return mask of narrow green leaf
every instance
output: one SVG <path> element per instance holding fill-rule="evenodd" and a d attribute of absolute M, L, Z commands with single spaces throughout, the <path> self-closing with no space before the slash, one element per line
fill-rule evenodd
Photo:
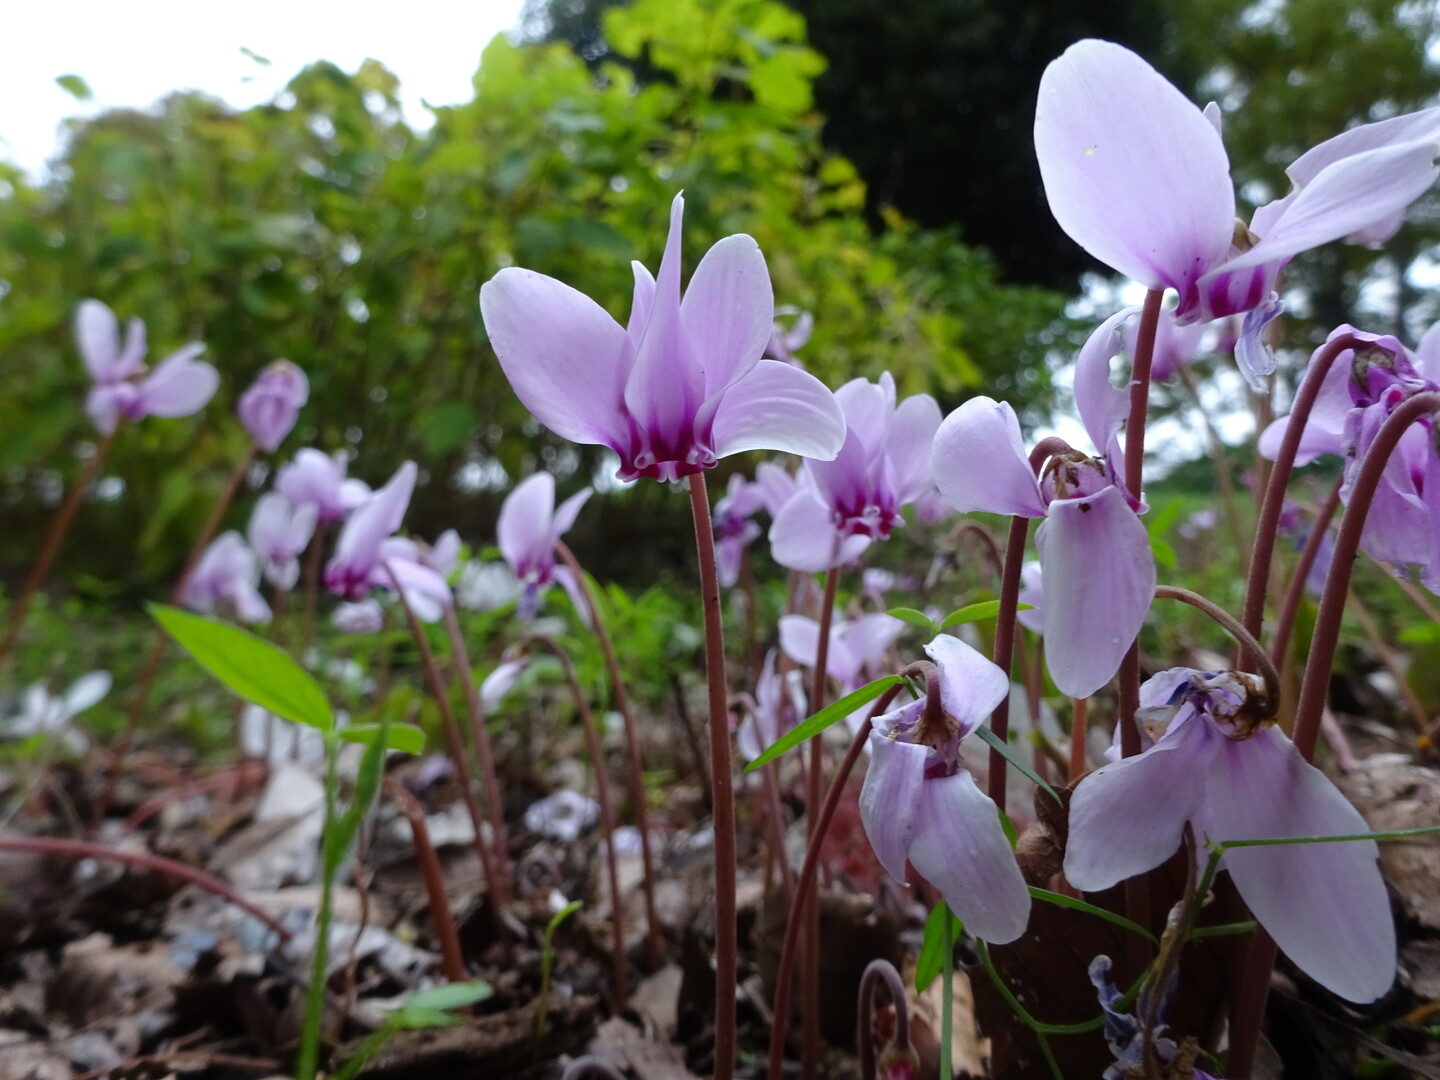
<path fill-rule="evenodd" d="M 1018 753 L 1003 740 L 986 724 L 977 729 L 976 734 L 1005 757 L 1008 762 L 1059 803 L 1060 798 L 1053 788 L 1030 767 Z"/>
<path fill-rule="evenodd" d="M 1040 888 L 1031 886 L 1029 892 L 1032 897 L 1055 905 L 1087 913 L 1133 933 L 1137 934 L 1158 945 L 1158 939 L 1144 927 L 1123 916 L 1079 899 Z"/>
<path fill-rule="evenodd" d="M 388 749 L 396 750 L 413 755 L 421 754 L 425 747 L 425 735 L 422 729 L 411 724 L 393 723 L 383 737 Z M 339 730 L 337 734 L 344 741 L 363 744 L 368 747 L 381 738 L 383 724 L 357 724 Z"/>
<path fill-rule="evenodd" d="M 87 101 L 92 98 L 93 93 L 89 85 L 81 76 L 74 74 L 65 74 L 56 77 L 54 82 L 78 101 Z"/>
<path fill-rule="evenodd" d="M 418 1030 L 459 1025 L 463 1019 L 452 1012 L 415 1006 L 407 1004 L 392 1012 L 386 1019 L 387 1025 L 395 1029 L 408 1030 Z"/>
<path fill-rule="evenodd" d="M 481 980 L 461 983 L 451 983 L 414 992 L 405 999 L 402 1009 L 419 1008 L 443 1011 L 453 1011 L 488 999 L 493 996 L 494 991 L 491 985 Z"/>
<path fill-rule="evenodd" d="M 887 615 L 917 627 L 932 636 L 938 632 L 935 622 L 928 616 L 916 609 L 907 607 L 898 607 L 887 610 Z"/>
<path fill-rule="evenodd" d="M 1222 850 L 1245 847 L 1348 842 L 1371 840 L 1377 841 L 1401 839 L 1433 835 L 1440 832 L 1440 825 L 1393 831 L 1357 834 L 1237 840 L 1219 842 L 1213 846 Z"/>
<path fill-rule="evenodd" d="M 1019 834 L 1018 829 L 1011 818 L 1002 810 L 997 807 L 997 812 L 1004 832 L 1012 850 L 1017 846 Z"/>
<path fill-rule="evenodd" d="M 991 600 L 968 605 L 953 611 L 940 622 L 939 629 L 944 630 L 960 624 L 975 622 L 996 617 L 1000 610 L 1000 600 Z M 1033 605 L 1018 603 L 1017 610 L 1031 610 Z"/>
<path fill-rule="evenodd" d="M 1157 564 L 1169 568 L 1175 567 L 1178 562 L 1178 557 L 1172 545 L 1167 541 L 1157 536 L 1152 536 L 1150 541 L 1154 558 Z"/>
<path fill-rule="evenodd" d="M 775 759 L 787 751 L 819 733 L 864 705 L 880 697 L 886 690 L 902 681 L 898 676 L 890 675 L 873 681 L 833 703 L 786 733 L 746 767 L 745 772 L 750 772 Z"/>
<path fill-rule="evenodd" d="M 923 993 L 940 973 L 944 967 L 945 931 L 944 919 L 948 914 L 951 924 L 949 939 L 952 943 L 957 940 L 962 927 L 960 920 L 949 912 L 948 906 L 942 901 L 932 910 L 925 925 L 923 942 L 916 966 L 916 991 Z"/>
<path fill-rule="evenodd" d="M 170 607 L 151 604 L 148 609 L 159 624 L 207 670 L 239 695 L 280 717 L 325 731 L 333 728 L 333 712 L 320 686 L 283 650 L 243 630 L 218 621 Z"/>
<path fill-rule="evenodd" d="M 1434 623 L 1426 623 L 1399 630 L 1398 639 L 1403 643 L 1420 645 L 1435 643 L 1440 643 L 1440 624 Z"/>
<path fill-rule="evenodd" d="M 581 908 L 581 901 L 576 900 L 569 903 L 555 913 L 549 921 L 544 934 L 545 951 L 549 951 L 553 946 L 553 936 L 563 922 Z"/>

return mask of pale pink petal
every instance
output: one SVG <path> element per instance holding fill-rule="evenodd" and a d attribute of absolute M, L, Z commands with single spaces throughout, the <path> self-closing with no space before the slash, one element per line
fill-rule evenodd
<path fill-rule="evenodd" d="M 715 412 L 713 431 L 717 457 L 721 457 L 758 449 L 778 450 L 817 460 L 832 460 L 840 450 L 845 437 L 845 418 L 832 393 L 812 375 L 779 361 L 762 360 L 725 392 Z"/>
<path fill-rule="evenodd" d="M 1319 144 L 1294 161 L 1286 170 L 1287 175 L 1297 187 L 1303 187 L 1312 181 L 1327 167 L 1345 158 L 1383 147 L 1425 141 L 1440 141 L 1440 108 L 1431 108 L 1352 128 Z"/>
<path fill-rule="evenodd" d="M 1312 422 L 1307 425 L 1301 436 L 1294 460 L 1296 467 L 1311 463 L 1322 454 L 1342 454 L 1342 437 L 1340 433 L 1325 430 L 1313 422 L 1313 413 Z M 1257 448 L 1261 456 L 1269 460 L 1274 460 L 1280 449 L 1285 433 L 1291 422 L 1291 417 L 1287 416 L 1276 420 L 1267 426 L 1258 439 Z"/>
<path fill-rule="evenodd" d="M 1022 442 L 1018 420 L 1011 405 L 981 396 L 967 400 L 940 424 L 932 445 L 932 460 L 935 482 L 949 503 L 961 512 L 979 511 L 1041 518 L 1047 510 Z"/>
<path fill-rule="evenodd" d="M 919 810 L 920 822 L 910 846 L 910 860 L 917 872 L 939 890 L 953 913 L 963 922 L 968 933 L 988 942 L 1003 944 L 1019 938 L 1025 932 L 1030 908 L 1030 895 L 1000 821 L 995 803 L 979 789 L 971 774 L 963 769 L 947 777 L 931 777 L 924 782 Z"/>
<path fill-rule="evenodd" d="M 976 650 L 953 636 L 941 634 L 923 648 L 939 669 L 942 706 L 947 714 L 959 725 L 962 737 L 968 735 L 981 726 L 998 705 L 1010 693 L 1010 680 L 1003 670 Z"/>
<path fill-rule="evenodd" d="M 523 578 L 540 564 L 548 564 L 552 559 L 549 552 L 553 546 L 551 527 L 554 508 L 554 478 L 549 472 L 540 471 L 520 482 L 504 500 L 497 521 L 497 543 L 502 555 L 518 577 Z"/>
<path fill-rule="evenodd" d="M 593 489 L 587 487 L 564 501 L 556 510 L 550 532 L 551 546 L 572 527 L 580 511 L 593 493 Z"/>
<path fill-rule="evenodd" d="M 803 666 L 813 668 L 818 656 L 819 626 L 815 620 L 799 615 L 784 615 L 779 621 L 779 638 L 781 649 L 792 661 Z"/>
<path fill-rule="evenodd" d="M 943 419 L 938 403 L 929 394 L 917 394 L 900 401 L 888 426 L 886 453 L 896 469 L 894 488 L 899 505 L 912 503 L 934 487 L 931 451 L 935 435 Z"/>
<path fill-rule="evenodd" d="M 1045 598 L 1044 627 L 1047 666 L 1058 689 L 1069 697 L 1089 697 L 1110 680 L 1139 631 L 1155 593 L 1156 571 L 1147 531 L 1117 487 L 1110 486 L 1090 497 L 1053 500 L 1035 539 L 1042 566 L 1042 587 Z"/>
<path fill-rule="evenodd" d="M 112 684 L 112 676 L 107 671 L 97 670 L 81 676 L 70 686 L 63 696 L 62 709 L 66 716 L 73 716 L 90 708 L 104 698 L 110 691 Z"/>
<path fill-rule="evenodd" d="M 876 857 L 888 873 L 900 883 L 906 881 L 906 865 L 916 830 L 922 788 L 927 782 L 924 775 L 929 750 L 926 746 L 888 738 L 878 730 L 872 730 L 868 740 L 870 761 L 859 798 L 859 807 L 862 823 Z M 923 702 L 912 703 L 923 708 Z"/>
<path fill-rule="evenodd" d="M 801 490 L 785 504 L 771 525 L 769 536 L 773 558 L 787 568 L 809 573 L 824 571 L 854 561 L 870 543 L 870 538 L 864 535 L 844 537 L 836 530 L 828 506 L 812 491 Z"/>
<path fill-rule="evenodd" d="M 119 373 L 120 345 L 118 321 L 112 310 L 100 301 L 88 299 L 79 304 L 75 317 L 75 331 L 78 347 L 88 372 L 93 380 L 99 383 L 108 383 L 126 377 Z"/>
<path fill-rule="evenodd" d="M 1085 892 L 1098 892 L 1163 863 L 1180 847 L 1185 824 L 1198 812 L 1224 737 L 1210 728 L 1208 719 L 1186 707 L 1155 746 L 1139 755 L 1111 762 L 1082 779 L 1071 796 L 1069 833 L 1064 860 L 1064 874 L 1071 884 Z"/>
<path fill-rule="evenodd" d="M 161 362 L 141 383 L 138 407 L 144 414 L 171 418 L 187 416 L 196 412 L 208 402 L 219 386 L 219 374 L 212 365 L 194 359 L 206 348 L 202 343 L 191 343 Z"/>
<path fill-rule="evenodd" d="M 112 434 L 116 429 L 122 410 L 120 400 L 122 394 L 129 396 L 133 393 L 133 388 L 126 384 L 118 385 L 95 385 L 88 391 L 85 406 L 87 414 L 98 431 L 103 435 Z"/>
<path fill-rule="evenodd" d="M 1222 862 L 1249 908 L 1289 958 L 1312 978 L 1347 1000 L 1364 1003 L 1380 998 L 1394 980 L 1396 940 L 1388 895 L 1377 865 L 1378 846 L 1369 840 L 1329 844 L 1238 848 L 1227 850 Z M 1211 772 L 1203 819 L 1195 824 L 1213 841 L 1298 836 L 1350 835 L 1370 832 L 1366 822 L 1324 774 L 1306 762 L 1281 730 L 1271 727 L 1242 742 L 1227 742 L 1216 768 Z"/>
<path fill-rule="evenodd" d="M 1218 132 L 1194 104 L 1132 51 L 1111 43 L 1088 39 L 1073 45 L 1046 69 L 1039 88 L 1035 125 L 1036 151 L 1050 209 L 1063 230 L 1098 260 L 1149 288 L 1175 287 L 1183 298 L 1200 276 L 1224 259 L 1230 248 L 1236 214 L 1227 156 Z"/>
<path fill-rule="evenodd" d="M 704 393 L 708 399 L 742 378 L 760 359 L 771 334 L 773 321 L 773 292 L 764 257 L 754 238 L 739 233 L 718 241 L 702 258 L 686 289 L 679 313 L 694 358 L 704 372 Z"/>
<path fill-rule="evenodd" d="M 502 369 L 520 401 L 546 427 L 569 441 L 606 445 L 622 444 L 627 430 L 622 403 L 629 366 L 624 330 L 593 300 L 557 280 L 518 268 L 505 268 L 481 288 L 480 302 L 485 328 Z"/>
<path fill-rule="evenodd" d="M 1077 357 L 1074 379 L 1074 392 L 1077 409 L 1093 445 L 1101 455 L 1110 451 L 1110 440 L 1123 429 L 1129 414 L 1129 389 L 1115 387 L 1110 381 L 1110 361 L 1125 345 L 1126 322 L 1140 310 L 1132 307 L 1124 309 L 1103 322 L 1089 337 Z M 1174 317 L 1166 317 L 1172 326 Z"/>

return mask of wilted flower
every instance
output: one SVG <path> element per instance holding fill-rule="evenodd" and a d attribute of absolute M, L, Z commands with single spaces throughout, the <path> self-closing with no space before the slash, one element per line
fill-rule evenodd
<path fill-rule="evenodd" d="M 770 531 L 773 558 L 789 568 L 810 572 L 826 570 L 855 560 L 874 539 L 885 539 L 893 528 L 903 524 L 900 508 L 928 493 L 934 486 L 929 449 L 941 419 L 938 404 L 928 394 L 915 395 L 897 403 L 894 380 L 887 371 L 876 384 L 863 379 L 852 380 L 834 394 L 844 413 L 847 426 L 842 450 L 832 461 L 805 461 L 798 490 L 776 516 Z"/>
<path fill-rule="evenodd" d="M 62 695 L 52 695 L 42 683 L 33 684 L 26 690 L 21 702 L 21 711 L 0 721 L 0 735 L 9 739 L 23 739 L 39 734 L 57 734 L 67 749 L 75 753 L 83 753 L 89 744 L 84 736 L 70 725 L 70 721 L 78 714 L 92 707 L 105 697 L 112 685 L 112 676 L 106 671 L 92 671 L 80 677 Z"/>
<path fill-rule="evenodd" d="M 258 500 L 247 527 L 247 536 L 252 547 L 261 560 L 266 579 L 279 588 L 287 591 L 293 589 L 300 575 L 299 557 L 311 540 L 316 526 L 317 512 L 314 505 L 295 506 L 284 495 L 269 491 Z"/>
<path fill-rule="evenodd" d="M 280 469 L 274 486 L 295 505 L 315 505 L 320 523 L 332 523 L 364 503 L 371 493 L 369 486 L 358 480 L 346 479 L 346 465 L 342 457 L 328 455 L 316 449 L 304 448 L 297 452 L 294 460 Z"/>
<path fill-rule="evenodd" d="M 299 412 L 308 399 L 309 385 L 305 373 L 293 363 L 282 359 L 270 363 L 255 381 L 242 395 L 238 403 L 238 413 L 242 423 L 257 445 L 267 453 L 275 451 L 293 428 L 298 418 Z"/>
<path fill-rule="evenodd" d="M 260 568 L 255 552 L 250 549 L 238 532 L 231 530 L 220 535 L 207 548 L 185 585 L 182 601 L 188 608 L 207 615 L 221 605 L 230 605 L 240 620 L 249 623 L 269 622 L 272 614 L 271 609 L 259 592 Z"/>
<path fill-rule="evenodd" d="M 936 888 L 970 933 L 986 941 L 1004 944 L 1021 936 L 1029 918 L 1030 896 L 993 801 L 981 791 L 960 761 L 960 742 L 982 724 L 1011 688 L 1004 671 L 957 638 L 940 635 L 924 648 L 939 669 L 940 709 L 934 711 L 928 699 L 917 700 L 876 718 L 869 739 L 871 759 L 859 800 L 862 821 L 878 860 L 896 880 L 905 883 L 907 861 Z"/>
<path fill-rule="evenodd" d="M 538 610 L 539 600 L 552 582 L 558 582 L 564 587 L 582 616 L 587 612 L 579 587 L 568 567 L 556 565 L 555 547 L 561 536 L 569 530 L 593 490 L 587 487 L 555 507 L 555 486 L 552 474 L 540 471 L 521 482 L 504 500 L 497 522 L 497 542 L 501 553 L 523 589 L 519 610 L 521 618 L 533 618 Z"/>
<path fill-rule="evenodd" d="M 680 250 L 683 199 L 678 194 L 671 207 L 670 229 L 657 280 L 637 262 L 629 328 L 621 328 L 597 303 L 559 281 L 518 268 L 504 268 L 482 288 L 480 300 L 485 326 L 501 366 L 521 402 L 548 428 L 570 441 L 611 447 L 620 457 L 619 477 L 676 480 L 713 466 L 720 457 L 755 449 L 783 450 L 815 458 L 834 457 L 844 436 L 844 421 L 831 393 L 812 376 L 779 361 L 760 359 L 771 332 L 774 299 L 763 255 L 751 237 L 738 234 L 717 242 L 697 267 L 681 303 Z"/>
<path fill-rule="evenodd" d="M 93 299 L 81 303 L 76 316 L 76 333 L 81 354 L 94 383 L 87 398 L 86 410 L 101 434 L 112 434 L 121 415 L 136 421 L 148 415 L 183 417 L 200 410 L 211 398 L 220 384 L 217 371 L 209 364 L 195 359 L 206 349 L 202 343 L 189 343 L 158 364 L 149 374 L 145 374 L 146 337 L 143 322 L 132 318 L 122 347 L 117 319 L 109 307 Z"/>
<path fill-rule="evenodd" d="M 1324 774 L 1306 761 L 1279 727 L 1261 725 L 1255 714 L 1255 677 L 1227 671 L 1205 672 L 1177 667 L 1160 673 L 1141 686 L 1138 720 L 1147 748 L 1137 756 L 1114 760 L 1081 780 L 1072 797 L 1064 872 L 1071 884 L 1088 892 L 1103 890 L 1163 863 L 1180 845 L 1187 822 L 1199 843 L 1368 833 L 1367 823 Z M 1373 1001 L 1389 990 L 1395 971 L 1395 937 L 1388 896 L 1377 865 L 1378 845 L 1368 841 L 1228 848 L 1220 861 L 1256 919 L 1297 966 L 1338 995 L 1355 1002 Z"/>

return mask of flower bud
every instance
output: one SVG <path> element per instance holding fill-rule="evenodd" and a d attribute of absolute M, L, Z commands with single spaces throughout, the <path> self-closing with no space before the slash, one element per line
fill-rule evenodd
<path fill-rule="evenodd" d="M 308 379 L 299 367 L 286 360 L 276 360 L 267 367 L 241 397 L 238 406 L 240 420 L 254 441 L 267 453 L 275 451 L 294 427 L 300 409 L 308 399 Z"/>

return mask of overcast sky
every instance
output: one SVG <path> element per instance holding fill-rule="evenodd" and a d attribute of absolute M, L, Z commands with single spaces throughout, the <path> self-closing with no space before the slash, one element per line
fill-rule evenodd
<path fill-rule="evenodd" d="M 428 114 L 421 103 L 450 104 L 471 99 L 471 79 L 483 48 L 496 34 L 516 27 L 524 0 L 247 0 L 223 4 L 210 0 L 33 0 L 5 5 L 4 28 L 0 35 L 0 156 L 37 175 L 58 147 L 58 128 L 63 119 L 116 106 L 145 107 L 175 89 L 200 89 L 242 108 L 270 99 L 303 65 L 324 58 L 351 72 L 367 57 L 378 59 L 399 76 L 407 121 L 428 127 Z M 58 75 L 77 74 L 89 84 L 95 98 L 81 104 L 54 82 Z M 245 55 L 244 47 L 272 62 L 267 67 Z"/>

